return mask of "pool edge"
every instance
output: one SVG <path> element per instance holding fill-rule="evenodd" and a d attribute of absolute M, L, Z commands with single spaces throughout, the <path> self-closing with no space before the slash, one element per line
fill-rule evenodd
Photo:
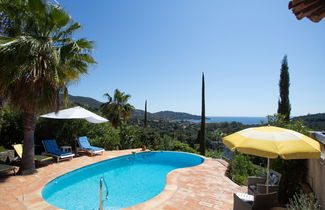
<path fill-rule="evenodd" d="M 194 169 L 198 167 L 201 167 L 205 162 L 206 164 L 206 160 L 211 159 L 211 158 L 204 157 L 204 156 L 192 153 L 183 152 L 181 153 L 185 153 L 195 155 L 201 157 L 204 161 L 198 165 L 189 167 L 175 169 L 169 172 L 166 177 L 166 183 L 164 188 L 159 194 L 152 198 L 151 199 L 139 204 L 125 208 L 121 208 L 124 210 L 137 210 L 150 209 L 154 209 L 156 208 L 165 202 L 173 196 L 176 192 L 178 188 L 178 184 L 177 181 L 179 176 L 185 171 Z"/>

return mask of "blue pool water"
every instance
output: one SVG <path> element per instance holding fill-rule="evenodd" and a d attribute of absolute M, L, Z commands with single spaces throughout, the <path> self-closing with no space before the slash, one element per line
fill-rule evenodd
<path fill-rule="evenodd" d="M 150 152 L 138 153 L 134 155 L 128 155 L 104 161 L 84 167 L 66 174 L 55 179 L 50 182 L 43 188 L 42 193 L 43 198 L 50 204 L 63 209 L 98 209 L 99 205 L 99 183 L 100 177 L 104 177 L 106 182 L 109 194 L 109 199 L 105 201 L 106 189 L 103 185 L 104 208 L 115 209 L 129 207 L 146 201 L 157 195 L 164 189 L 166 181 L 167 174 L 174 169 L 199 165 L 205 160 L 199 156 L 187 153 L 162 151 L 164 152 Z"/>

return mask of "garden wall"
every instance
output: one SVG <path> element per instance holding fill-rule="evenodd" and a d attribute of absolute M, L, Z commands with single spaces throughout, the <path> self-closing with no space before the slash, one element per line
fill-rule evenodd
<path fill-rule="evenodd" d="M 325 178 L 324 180 L 325 174 L 325 153 L 324 149 L 325 139 L 325 134 L 321 132 L 310 132 L 310 136 L 320 142 L 322 146 L 322 150 L 321 158 L 319 159 L 309 159 L 307 162 L 308 173 L 307 174 L 307 182 L 309 183 L 321 204 L 321 209 L 325 209 Z"/>

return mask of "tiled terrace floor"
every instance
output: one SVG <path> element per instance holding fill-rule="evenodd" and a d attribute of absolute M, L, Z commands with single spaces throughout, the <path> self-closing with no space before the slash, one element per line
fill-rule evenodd
<path fill-rule="evenodd" d="M 174 170 L 168 174 L 167 183 L 163 192 L 147 202 L 128 208 L 133 210 L 138 209 L 180 209 L 184 210 L 189 209 L 220 209 L 224 210 L 233 208 L 233 192 L 243 192 L 247 191 L 244 187 L 240 187 L 223 175 L 226 169 L 226 163 L 221 160 L 206 159 L 204 163 L 198 166 Z M 82 156 L 69 161 L 63 161 L 59 163 L 55 163 L 44 167 L 38 168 L 38 173 L 27 176 L 5 176 L 1 175 L 0 180 L 0 210 L 11 209 L 57 209 L 51 206 L 42 199 L 41 195 L 41 191 L 44 185 L 51 180 L 63 174 L 81 167 L 87 165 L 111 158 L 124 155 L 130 154 L 134 151 L 140 152 L 139 148 L 133 150 L 107 151 L 102 155 L 92 157 L 86 156 Z"/>

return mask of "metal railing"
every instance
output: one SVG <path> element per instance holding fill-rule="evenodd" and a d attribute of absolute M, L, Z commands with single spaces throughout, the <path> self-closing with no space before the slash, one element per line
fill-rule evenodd
<path fill-rule="evenodd" d="M 103 206 L 102 191 L 102 187 L 103 183 L 104 183 L 106 190 L 106 200 L 108 200 L 108 188 L 105 180 L 102 176 L 100 179 L 100 196 L 99 194 L 100 198 L 100 204 L 99 209 L 102 210 L 103 210 Z"/>

